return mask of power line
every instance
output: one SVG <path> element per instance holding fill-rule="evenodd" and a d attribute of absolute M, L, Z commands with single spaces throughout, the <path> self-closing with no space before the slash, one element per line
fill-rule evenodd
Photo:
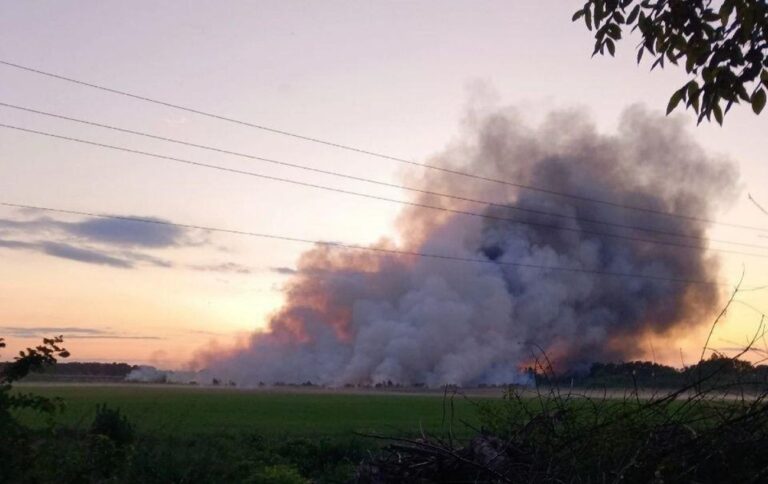
<path fill-rule="evenodd" d="M 375 252 L 396 255 L 410 256 L 464 262 L 516 267 L 527 269 L 533 269 L 546 271 L 551 270 L 564 272 L 593 274 L 602 276 L 636 278 L 676 283 L 731 287 L 731 285 L 717 282 L 640 274 L 543 265 L 506 261 L 496 261 L 479 258 L 472 258 L 414 251 L 410 251 L 336 242 L 315 240 L 281 235 L 211 227 L 199 225 L 177 223 L 159 219 L 112 215 L 81 211 L 38 206 L 0 201 L 0 206 L 45 211 L 55 213 L 160 225 L 222 233 L 317 245 Z"/>
<path fill-rule="evenodd" d="M 764 245 L 725 240 L 721 240 L 646 227 L 637 226 L 562 214 L 511 204 L 505 204 L 449 194 L 366 178 L 328 170 L 263 157 L 166 137 L 87 120 L 72 117 L 21 106 L 0 102 L 0 106 L 63 120 L 140 136 L 220 153 L 323 174 L 414 192 L 428 195 L 441 197 L 506 209 L 554 217 L 588 223 L 648 232 L 660 235 L 676 237 L 756 248 L 768 248 Z"/>
<path fill-rule="evenodd" d="M 200 162 L 164 155 L 72 137 L 0 123 L 0 127 L 83 144 L 150 157 L 203 168 L 244 175 L 306 187 L 382 201 L 458 214 L 508 222 L 516 224 L 577 233 L 637 242 L 641 242 L 692 250 L 709 250 L 725 253 L 768 259 L 768 255 L 724 249 L 710 248 L 703 246 L 641 238 L 549 224 L 516 219 L 426 204 L 395 199 L 364 193 L 262 174 L 254 172 Z"/>
<path fill-rule="evenodd" d="M 766 210 L 763 206 L 759 204 L 751 194 L 748 194 L 748 199 L 762 212 L 767 215 L 768 215 L 768 210 Z"/>
<path fill-rule="evenodd" d="M 652 214 L 744 229 L 768 232 L 768 228 L 750 226 L 721 222 L 685 214 L 680 214 L 644 207 L 638 207 L 608 200 L 599 199 L 573 193 L 562 192 L 550 189 L 504 180 L 496 179 L 464 171 L 447 168 L 432 164 L 419 162 L 378 152 L 367 150 L 344 144 L 338 143 L 245 121 L 140 95 L 84 81 L 2 60 L 0 64 L 10 67 L 107 92 L 175 109 L 272 133 L 357 153 L 459 176 L 547 194 L 553 196 L 562 197 L 624 209 L 638 211 Z"/>

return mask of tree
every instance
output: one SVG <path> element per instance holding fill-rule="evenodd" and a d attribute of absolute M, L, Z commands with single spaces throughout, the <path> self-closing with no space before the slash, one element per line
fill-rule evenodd
<path fill-rule="evenodd" d="M 44 338 L 41 345 L 20 352 L 13 362 L 6 364 L 0 371 L 0 427 L 13 421 L 10 411 L 17 408 L 26 408 L 49 413 L 54 412 L 57 406 L 55 401 L 41 396 L 11 392 L 13 382 L 20 380 L 33 371 L 41 371 L 57 362 L 57 358 L 68 358 L 69 352 L 64 348 L 59 346 L 63 341 L 63 336 L 51 338 Z M 0 349 L 6 346 L 4 339 L 0 337 Z"/>
<path fill-rule="evenodd" d="M 56 363 L 58 358 L 65 358 L 69 356 L 67 350 L 60 346 L 63 341 L 62 336 L 51 338 L 45 338 L 41 345 L 23 351 L 11 362 L 0 367 L 0 464 L 0 482 L 22 482 L 18 477 L 23 475 L 32 458 L 32 445 L 29 431 L 14 418 L 12 410 L 25 409 L 48 413 L 52 413 L 60 407 L 59 402 L 42 396 L 12 392 L 12 384 L 26 376 L 30 371 L 41 371 L 45 368 Z M 0 350 L 6 346 L 4 339 L 0 337 Z"/>
<path fill-rule="evenodd" d="M 621 39 L 625 27 L 634 31 L 639 30 L 642 39 L 637 48 L 637 61 L 639 65 L 645 53 L 655 58 L 651 68 L 664 67 L 666 61 L 676 65 L 681 61 L 691 79 L 671 95 L 667 108 L 668 115 L 683 101 L 698 114 L 698 122 L 714 117 L 722 126 L 724 114 L 741 101 L 750 104 L 755 114 L 759 114 L 765 108 L 768 85 L 768 2 L 764 0 L 723 0 L 717 3 L 710 0 L 587 0 L 583 8 L 574 13 L 572 20 L 583 19 L 588 29 L 595 32 L 595 45 L 593 55 L 607 53 L 614 57 L 617 42 Z"/>

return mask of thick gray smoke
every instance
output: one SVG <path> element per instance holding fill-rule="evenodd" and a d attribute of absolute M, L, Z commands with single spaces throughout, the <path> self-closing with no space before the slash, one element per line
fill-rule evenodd
<path fill-rule="evenodd" d="M 678 123 L 633 107 L 625 112 L 617 135 L 600 135 L 580 111 L 553 113 L 537 128 L 528 128 L 507 111 L 477 116 L 466 138 L 428 162 L 488 177 L 657 210 L 691 215 L 697 219 L 672 218 L 492 183 L 429 170 L 410 174 L 406 183 L 423 189 L 509 204 L 578 218 L 564 218 L 423 195 L 417 201 L 455 209 L 482 212 L 497 218 L 483 218 L 416 208 L 404 210 L 398 224 L 404 250 L 486 259 L 494 263 L 470 263 L 319 247 L 304 253 L 286 289 L 286 304 L 270 319 L 268 331 L 253 333 L 247 346 L 225 354 L 207 354 L 200 363 L 216 374 L 249 386 L 258 382 L 373 383 L 389 380 L 405 384 L 439 384 L 511 383 L 521 380 L 520 368 L 530 362 L 537 347 L 546 351 L 560 369 L 577 369 L 588 362 L 643 356 L 637 340 L 648 334 L 664 335 L 675 329 L 706 323 L 720 300 L 720 290 L 712 285 L 527 268 L 503 264 L 509 262 L 651 276 L 694 281 L 717 281 L 718 260 L 704 249 L 690 249 L 595 235 L 600 232 L 693 245 L 706 244 L 694 239 L 664 236 L 583 221 L 598 220 L 704 237 L 717 205 L 735 195 L 736 173 L 730 164 L 709 160 Z M 500 218 L 532 222 L 539 225 L 524 225 Z M 394 248 L 393 242 L 383 240 L 378 246 Z"/>

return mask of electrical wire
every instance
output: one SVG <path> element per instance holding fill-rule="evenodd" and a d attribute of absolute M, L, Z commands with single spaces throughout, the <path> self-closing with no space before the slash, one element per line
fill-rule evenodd
<path fill-rule="evenodd" d="M 311 188 L 382 201 L 458 214 L 508 222 L 516 224 L 561 231 L 605 237 L 635 242 L 641 242 L 692 250 L 710 250 L 718 252 L 761 258 L 768 258 L 768 254 L 760 254 L 695 245 L 641 238 L 549 224 L 515 219 L 487 214 L 431 205 L 423 203 L 405 201 L 306 182 L 262 174 L 254 172 L 200 162 L 108 144 L 10 125 L 0 123 L 0 127 L 62 140 L 130 153 L 198 167 L 254 177 Z"/>
<path fill-rule="evenodd" d="M 0 102 L 0 106 L 63 120 L 158 140 L 249 159 L 338 177 L 387 187 L 403 189 L 411 192 L 463 201 L 511 210 L 571 220 L 586 223 L 647 232 L 660 235 L 742 246 L 746 247 L 766 249 L 768 246 L 764 245 L 717 239 L 652 228 L 587 218 L 580 216 L 574 216 L 525 207 L 515 204 L 506 204 L 444 193 L 361 177 L 324 169 L 237 152 L 225 149 L 124 128 L 21 106 Z"/>
<path fill-rule="evenodd" d="M 47 207 L 25 204 L 0 201 L 0 206 L 30 210 L 37 210 L 55 213 L 160 225 L 247 236 L 331 247 L 367 251 L 399 256 L 410 256 L 489 265 L 506 266 L 545 271 L 555 271 L 591 274 L 603 276 L 633 278 L 685 284 L 691 284 L 730 287 L 732 285 L 710 281 L 659 276 L 568 267 L 542 265 L 509 261 L 496 261 L 488 259 L 462 257 L 442 254 L 403 250 L 372 246 L 365 246 L 339 242 L 315 240 L 274 234 L 210 227 L 201 225 L 177 223 L 154 218 L 144 218 L 129 216 L 111 215 L 82 211 Z"/>
<path fill-rule="evenodd" d="M 276 134 L 361 154 L 464 177 L 547 194 L 553 196 L 562 197 L 629 210 L 633 210 L 652 214 L 750 230 L 768 232 L 768 228 L 721 222 L 686 214 L 679 214 L 651 208 L 635 206 L 609 200 L 600 199 L 574 193 L 570 193 L 504 180 L 492 178 L 464 171 L 452 169 L 428 163 L 424 163 L 352 146 L 275 128 L 205 111 L 120 90 L 37 69 L 0 59 L 1 65 L 107 92 L 187 112 Z"/>

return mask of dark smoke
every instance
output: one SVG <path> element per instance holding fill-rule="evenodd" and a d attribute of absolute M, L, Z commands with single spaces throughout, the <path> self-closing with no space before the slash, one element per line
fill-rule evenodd
<path fill-rule="evenodd" d="M 537 346 L 546 351 L 560 369 L 576 369 L 591 361 L 624 359 L 643 355 L 639 342 L 647 334 L 662 336 L 679 329 L 706 323 L 722 298 L 717 286 L 549 270 L 545 271 L 497 264 L 475 264 L 318 247 L 303 254 L 286 288 L 286 303 L 269 321 L 269 330 L 254 333 L 246 346 L 223 355 L 210 353 L 199 362 L 218 375 L 247 385 L 259 382 L 372 383 L 389 380 L 406 384 L 495 383 L 520 381 L 520 367 L 528 363 Z M 633 107 L 624 113 L 617 135 L 600 135 L 580 111 L 553 113 L 537 128 L 528 128 L 509 112 L 496 112 L 477 117 L 465 141 L 449 148 L 429 163 L 499 179 L 636 206 L 712 219 L 717 206 L 735 195 L 736 172 L 730 163 L 710 161 L 678 123 Z M 570 219 L 424 196 L 419 202 L 542 224 L 535 226 L 416 208 L 405 209 L 398 222 L 402 249 L 508 262 L 646 275 L 695 281 L 717 281 L 718 259 L 703 249 L 690 249 L 612 238 L 587 232 L 605 232 L 698 245 L 701 241 L 660 236 Z M 430 171 L 409 174 L 406 184 L 434 191 L 515 204 L 544 211 L 705 237 L 707 222 L 665 217 Z M 391 241 L 383 240 L 379 246 L 395 247 Z M 552 226 L 578 229 L 574 231 L 558 230 Z"/>

